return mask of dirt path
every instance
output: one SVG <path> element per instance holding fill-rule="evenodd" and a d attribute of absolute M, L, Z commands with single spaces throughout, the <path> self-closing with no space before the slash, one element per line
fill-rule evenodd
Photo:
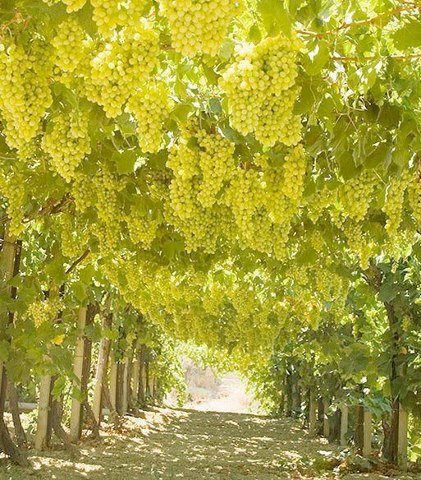
<path fill-rule="evenodd" d="M 322 473 L 327 458 L 338 452 L 337 447 L 328 446 L 323 440 L 312 440 L 299 427 L 295 421 L 287 419 L 277 419 L 237 413 L 224 413 L 181 410 L 161 410 L 145 414 L 145 418 L 128 417 L 122 432 L 118 433 L 104 431 L 101 442 L 85 441 L 80 445 L 77 459 L 70 459 L 69 454 L 61 450 L 45 452 L 42 456 L 31 454 L 30 458 L 35 468 L 34 472 L 26 471 L 10 466 L 0 466 L 0 480 L 40 479 L 63 480 L 89 479 L 124 480 L 190 479 L 249 480 L 300 479 L 332 479 L 338 477 L 331 472 Z M 363 478 L 375 479 L 384 478 L 371 474 L 366 477 L 347 476 L 348 479 Z"/>

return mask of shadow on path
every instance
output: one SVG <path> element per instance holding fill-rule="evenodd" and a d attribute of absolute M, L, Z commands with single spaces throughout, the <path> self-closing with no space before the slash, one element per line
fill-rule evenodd
<path fill-rule="evenodd" d="M 314 470 L 323 458 L 337 452 L 336 447 L 330 446 L 319 439 L 311 439 L 297 425 L 295 421 L 287 419 L 276 419 L 250 414 L 208 412 L 189 410 L 166 410 L 146 414 L 146 419 L 127 417 L 124 428 L 120 433 L 104 431 L 101 442 L 86 441 L 80 445 L 80 456 L 73 462 L 65 451 L 49 451 L 41 455 L 31 454 L 31 460 L 35 467 L 35 472 L 24 471 L 15 467 L 0 468 L 0 480 L 43 479 L 68 480 L 82 479 L 131 480 L 183 479 L 258 480 L 315 478 L 320 479 L 337 478 L 330 472 L 315 474 Z"/>

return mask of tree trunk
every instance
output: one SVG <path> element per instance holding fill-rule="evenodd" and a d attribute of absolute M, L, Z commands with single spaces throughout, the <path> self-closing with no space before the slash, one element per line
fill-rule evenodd
<path fill-rule="evenodd" d="M 17 445 L 20 447 L 26 444 L 27 442 L 26 434 L 21 422 L 20 416 L 19 405 L 19 401 L 17 389 L 14 383 L 9 381 L 8 384 L 8 395 L 9 405 L 10 411 L 12 415 L 15 433 L 16 441 Z"/>
<path fill-rule="evenodd" d="M 391 346 L 391 365 L 389 377 L 391 390 L 392 404 L 391 414 L 389 428 L 383 430 L 386 436 L 384 444 L 385 448 L 383 453 L 386 459 L 391 462 L 396 464 L 400 464 L 402 468 L 406 468 L 407 462 L 407 421 L 406 414 L 401 404 L 401 398 L 400 385 L 405 374 L 406 366 L 406 359 L 402 353 L 401 328 L 400 320 L 392 303 L 385 302 L 385 306 L 389 323 L 389 331 L 392 339 Z"/>
<path fill-rule="evenodd" d="M 93 413 L 99 426 L 101 422 L 103 403 L 102 393 L 103 391 L 103 386 L 106 381 L 106 374 L 109 362 L 110 348 L 111 344 L 109 339 L 104 336 L 101 340 L 97 365 L 93 401 Z M 106 313 L 103 317 L 103 330 L 112 328 L 112 314 Z"/>
<path fill-rule="evenodd" d="M 15 299 L 17 295 L 17 291 L 16 287 L 9 286 L 8 282 L 19 273 L 22 243 L 9 234 L 8 228 L 6 226 L 2 245 L 2 249 L 0 257 L 0 280 L 2 284 L 2 289 L 11 299 Z M 27 459 L 14 443 L 11 438 L 4 419 L 4 413 L 7 390 L 7 376 L 6 365 L 0 363 L 0 449 L 15 463 L 25 467 L 31 465 Z M 0 341 L 3 341 L 10 345 L 11 340 L 7 330 L 8 325 L 12 324 L 14 319 L 14 313 L 10 311 L 0 314 Z"/>

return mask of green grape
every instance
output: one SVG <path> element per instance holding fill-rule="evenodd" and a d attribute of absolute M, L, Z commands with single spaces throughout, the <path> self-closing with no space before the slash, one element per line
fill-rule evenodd
<path fill-rule="evenodd" d="M 73 73 L 86 58 L 86 34 L 85 32 L 77 20 L 73 18 L 66 18 L 58 27 L 57 34 L 51 42 L 54 48 L 55 57 L 54 58 L 55 65 L 63 72 Z"/>
<path fill-rule="evenodd" d="M 86 2 L 86 0 L 62 0 L 63 2 L 66 6 L 67 7 L 66 10 L 68 13 L 71 13 L 81 9 L 85 4 Z"/>
<path fill-rule="evenodd" d="M 307 201 L 308 216 L 313 223 L 316 223 L 320 217 L 323 211 L 329 207 L 334 201 L 336 195 L 335 191 L 330 189 L 324 184 L 321 189 L 317 190 Z"/>
<path fill-rule="evenodd" d="M 408 186 L 408 201 L 418 228 L 421 228 L 421 167 L 419 167 L 418 170 L 414 171 L 412 178 Z"/>
<path fill-rule="evenodd" d="M 150 248 L 150 247 L 156 236 L 158 227 L 159 227 L 160 223 L 157 219 L 148 218 L 140 215 L 135 207 L 132 207 L 129 214 L 124 217 L 126 222 L 130 238 L 133 243 L 141 245 L 144 249 Z"/>
<path fill-rule="evenodd" d="M 367 214 L 376 184 L 378 182 L 378 178 L 372 170 L 364 170 L 359 176 L 351 179 L 344 183 L 342 187 L 339 191 L 339 198 L 344 210 L 344 215 L 349 217 L 357 222 L 363 220 Z"/>
<path fill-rule="evenodd" d="M 244 135 L 255 133 L 257 139 L 265 146 L 272 146 L 281 141 L 288 146 L 296 145 L 301 139 L 301 125 L 300 118 L 292 113 L 299 91 L 294 85 L 298 73 L 296 59 L 300 44 L 295 37 L 291 39 L 281 34 L 276 37 L 268 37 L 255 46 L 248 47 L 239 52 L 237 58 L 226 70 L 223 74 L 220 85 L 228 100 L 228 108 L 231 126 Z"/>
<path fill-rule="evenodd" d="M 63 308 L 63 303 L 59 297 L 52 297 L 44 300 L 35 301 L 29 305 L 25 314 L 28 318 L 32 319 L 36 327 L 40 326 L 44 323 L 52 323 L 57 318 L 58 314 Z"/>
<path fill-rule="evenodd" d="M 61 242 L 61 251 L 65 257 L 71 258 L 75 258 L 81 255 L 86 246 L 88 239 L 85 234 L 85 230 L 83 226 L 74 215 L 67 213 L 63 213 L 58 216 L 57 222 L 59 227 Z"/>
<path fill-rule="evenodd" d="M 136 25 L 139 21 L 148 0 L 128 0 L 124 2 L 116 0 L 91 0 L 93 11 L 92 19 L 96 23 L 99 33 L 105 37 L 110 37 L 115 33 L 115 29 L 120 26 L 126 26 L 131 24 Z"/>
<path fill-rule="evenodd" d="M 11 43 L 7 45 L 0 43 L 0 76 L 2 80 L 0 84 L 0 112 L 4 121 L 4 128 L 3 132 L 10 147 L 20 150 L 24 150 L 29 142 L 35 138 L 40 131 L 40 122 L 52 101 L 49 85 L 52 68 L 49 49 L 41 41 L 35 40 L 25 50 L 23 46 Z"/>
<path fill-rule="evenodd" d="M 75 202 L 75 207 L 77 212 L 83 213 L 90 207 L 94 205 L 96 201 L 96 193 L 95 195 L 96 188 L 92 188 L 92 178 L 82 173 L 76 171 L 73 176 L 73 181 L 71 185 L 71 193 L 73 198 Z"/>
<path fill-rule="evenodd" d="M 13 236 L 18 237 L 22 234 L 24 230 L 25 204 L 26 197 L 25 184 L 25 178 L 23 174 L 18 171 L 12 171 L 8 174 L 6 174 L 0 170 L 0 195 L 4 197 L 7 201 L 7 206 L 6 211 L 10 220 L 9 231 Z"/>
<path fill-rule="evenodd" d="M 200 149 L 199 158 L 199 162 L 201 173 L 201 181 L 200 190 L 198 194 L 198 200 L 204 208 L 212 207 L 216 200 L 219 193 L 225 182 L 229 181 L 234 171 L 234 149 L 235 145 L 217 133 L 215 134 L 208 134 L 203 130 L 198 133 L 198 140 Z"/>
<path fill-rule="evenodd" d="M 405 192 L 410 181 L 409 173 L 405 171 L 398 177 L 392 177 L 388 186 L 387 186 L 384 204 L 382 208 L 387 217 L 386 225 L 385 227 L 390 237 L 397 233 L 402 220 L 402 217 Z"/>
<path fill-rule="evenodd" d="M 373 243 L 367 239 L 362 230 L 362 224 L 351 221 L 347 221 L 343 226 L 343 230 L 347 239 L 348 245 L 351 251 L 358 255 L 360 261 L 360 265 L 363 270 L 367 269 L 369 265 L 370 258 L 375 255 L 375 249 Z"/>
<path fill-rule="evenodd" d="M 85 78 L 85 84 L 86 94 L 89 100 L 97 103 L 103 107 L 106 114 L 110 119 L 120 115 L 127 100 L 149 77 L 158 65 L 159 46 L 157 34 L 145 20 L 134 27 L 128 27 L 121 31 L 92 56 L 89 73 Z"/>
<path fill-rule="evenodd" d="M 283 168 L 284 172 L 283 187 L 282 189 L 285 196 L 289 198 L 298 204 L 302 198 L 304 187 L 304 179 L 307 168 L 307 160 L 305 151 L 302 145 L 298 145 L 290 150 L 287 156 L 285 156 L 285 160 Z"/>
<path fill-rule="evenodd" d="M 149 82 L 144 85 L 129 99 L 126 107 L 126 111 L 132 114 L 136 120 L 138 140 L 140 148 L 145 152 L 157 152 L 161 149 L 163 141 L 163 125 L 172 109 L 173 103 L 169 96 L 169 90 L 165 83 L 160 80 L 155 82 Z"/>
<path fill-rule="evenodd" d="M 68 182 L 72 180 L 75 174 L 75 171 L 84 158 L 91 152 L 90 139 L 88 130 L 89 116 L 87 112 L 76 110 L 70 111 L 60 111 L 52 120 L 51 129 L 46 132 L 42 141 L 42 149 L 51 156 L 50 162 L 52 169 L 62 176 Z"/>
<path fill-rule="evenodd" d="M 167 19 L 169 24 L 172 40 L 172 44 L 175 50 L 183 55 L 192 57 L 201 53 L 208 54 L 212 56 L 216 55 L 225 39 L 230 25 L 234 17 L 240 10 L 240 0 L 160 0 L 161 11 Z"/>
<path fill-rule="evenodd" d="M 108 170 L 104 168 L 94 177 L 94 186 L 96 193 L 96 197 L 97 201 L 96 205 L 98 217 L 103 224 L 111 226 L 119 220 L 119 212 L 117 200 L 117 194 L 125 186 Z"/>

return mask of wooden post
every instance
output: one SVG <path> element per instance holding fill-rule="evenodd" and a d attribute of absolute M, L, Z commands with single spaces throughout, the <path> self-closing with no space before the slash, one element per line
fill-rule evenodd
<path fill-rule="evenodd" d="M 114 410 L 116 410 L 117 398 L 117 363 L 116 363 L 114 355 L 113 354 L 111 359 L 110 378 L 110 398 L 111 404 Z"/>
<path fill-rule="evenodd" d="M 408 458 L 407 459 L 408 436 L 408 415 L 406 410 L 401 403 L 399 405 L 398 437 L 397 444 L 397 461 L 398 465 L 403 471 L 407 471 L 407 464 Z"/>
<path fill-rule="evenodd" d="M 327 400 L 323 400 L 323 436 L 328 439 L 330 431 L 329 424 L 329 419 L 328 415 L 329 403 Z"/>
<path fill-rule="evenodd" d="M 38 408 L 37 428 L 35 438 L 34 445 L 36 450 L 42 450 L 48 446 L 48 426 L 50 403 L 50 399 L 51 375 L 43 375 L 41 379 L 39 391 Z"/>
<path fill-rule="evenodd" d="M 123 412 L 122 406 L 123 388 L 124 368 L 124 364 L 115 362 L 114 358 L 111 365 L 110 382 L 110 396 L 111 404 L 114 410 L 121 416 Z"/>
<path fill-rule="evenodd" d="M 85 328 L 90 320 L 87 307 L 80 307 L 78 315 L 78 329 L 79 331 L 76 346 L 73 373 L 77 379 L 74 383 L 74 387 L 79 388 L 83 396 L 86 393 L 87 375 L 89 371 L 89 362 L 87 360 L 90 355 L 90 343 L 87 339 L 84 333 Z M 76 442 L 80 439 L 81 435 L 83 419 L 83 400 L 80 398 L 72 398 L 70 422 L 70 437 L 72 442 Z"/>
<path fill-rule="evenodd" d="M 363 438 L 363 443 L 362 454 L 365 458 L 371 455 L 372 432 L 372 414 L 368 410 L 364 409 L 364 415 Z"/>
<path fill-rule="evenodd" d="M 141 367 L 140 363 L 139 352 L 135 349 L 133 364 L 133 372 L 131 390 L 131 394 L 132 392 L 130 403 L 132 408 L 137 407 L 138 399 L 139 386 L 140 382 Z"/>
<path fill-rule="evenodd" d="M 345 446 L 347 445 L 347 441 L 346 437 L 348 430 L 348 423 L 349 409 L 347 405 L 343 405 L 341 408 L 340 425 L 340 444 L 341 446 Z"/>
<path fill-rule="evenodd" d="M 316 436 L 317 432 L 317 406 L 314 389 L 310 387 L 309 398 L 309 432 L 311 436 Z"/>
<path fill-rule="evenodd" d="M 131 368 L 131 360 L 130 355 L 128 355 L 123 365 L 122 393 L 122 414 L 124 415 L 128 412 L 129 402 L 130 390 Z"/>
<path fill-rule="evenodd" d="M 100 345 L 98 359 L 95 378 L 95 382 L 93 398 L 93 404 L 92 411 L 99 426 L 101 422 L 103 401 L 103 386 L 106 379 L 106 374 L 109 362 L 110 346 L 110 341 L 107 337 L 102 337 Z M 102 317 L 103 329 L 111 328 L 112 324 L 112 314 L 107 313 Z"/>

